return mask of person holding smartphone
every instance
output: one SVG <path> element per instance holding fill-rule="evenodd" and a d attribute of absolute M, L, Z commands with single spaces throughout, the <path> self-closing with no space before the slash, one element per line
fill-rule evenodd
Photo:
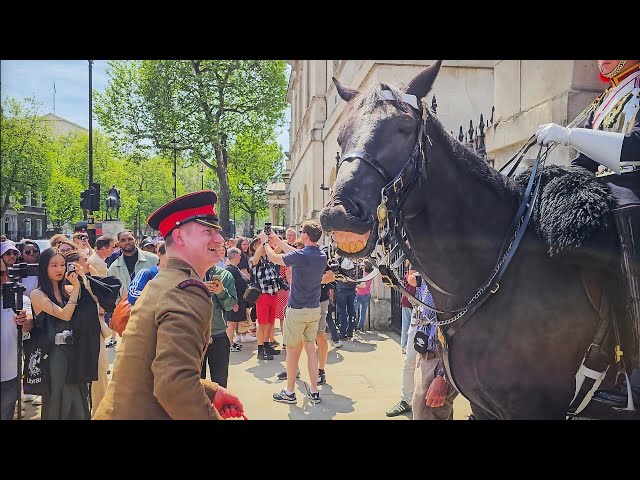
<path fill-rule="evenodd" d="M 206 366 L 208 362 L 211 381 L 226 388 L 228 379 L 228 371 L 231 342 L 227 330 L 226 314 L 238 305 L 238 301 L 234 279 L 231 273 L 218 265 L 214 265 L 205 275 L 205 284 L 210 293 L 213 305 L 213 309 L 211 317 L 211 339 L 202 363 L 201 378 L 206 379 Z"/>
<path fill-rule="evenodd" d="M 42 326 L 42 330 L 51 338 L 52 343 L 49 354 L 49 392 L 42 395 L 42 410 L 41 419 L 46 420 L 88 420 L 90 417 L 88 401 L 88 382 L 67 383 L 67 376 L 74 360 L 73 331 L 71 321 L 78 304 L 81 290 L 80 276 L 85 275 L 81 265 L 68 261 L 58 248 L 50 248 L 41 253 L 39 260 L 38 281 L 39 287 L 31 293 L 31 301 L 35 317 L 35 326 Z M 67 280 L 71 284 L 70 292 L 64 287 Z"/>

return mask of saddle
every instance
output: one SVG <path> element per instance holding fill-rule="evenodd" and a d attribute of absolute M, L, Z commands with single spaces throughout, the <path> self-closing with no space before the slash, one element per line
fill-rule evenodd
<path fill-rule="evenodd" d="M 584 289 L 593 307 L 599 314 L 600 322 L 576 376 L 576 395 L 568 412 L 576 418 L 627 418 L 629 413 L 614 410 L 589 401 L 594 391 L 610 372 L 623 370 L 619 355 L 630 346 L 623 340 L 630 338 L 625 320 L 625 304 L 623 280 L 620 269 L 621 257 L 620 237 L 617 230 L 613 212 L 619 205 L 619 199 L 609 183 L 603 181 L 584 169 L 552 165 L 542 168 L 541 190 L 538 201 L 534 208 L 530 225 L 536 235 L 544 243 L 548 258 L 574 265 L 581 271 Z M 519 192 L 523 192 L 529 179 L 526 171 L 514 179 Z"/>
<path fill-rule="evenodd" d="M 619 257 L 617 237 L 611 211 L 617 206 L 617 201 L 608 184 L 601 181 L 590 172 L 580 168 L 551 165 L 542 168 L 541 191 L 538 201 L 534 208 L 530 225 L 540 240 L 544 242 L 549 258 L 566 260 L 593 267 L 594 261 L 607 263 L 612 256 Z M 515 177 L 516 187 L 520 194 L 524 193 L 530 172 L 526 171 Z"/>

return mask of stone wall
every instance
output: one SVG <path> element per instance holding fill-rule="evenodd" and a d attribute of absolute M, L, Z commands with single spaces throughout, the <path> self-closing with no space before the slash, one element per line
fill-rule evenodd
<path fill-rule="evenodd" d="M 495 167 L 499 168 L 512 157 L 540 125 L 551 122 L 566 125 L 570 122 L 604 90 L 605 86 L 599 79 L 596 61 L 550 60 L 496 60 L 494 70 L 495 123 L 486 132 L 486 148 L 489 157 L 495 159 Z M 558 147 L 550 155 L 548 163 L 567 165 L 575 155 L 573 149 Z M 527 164 L 530 164 L 534 153 L 532 148 Z"/>

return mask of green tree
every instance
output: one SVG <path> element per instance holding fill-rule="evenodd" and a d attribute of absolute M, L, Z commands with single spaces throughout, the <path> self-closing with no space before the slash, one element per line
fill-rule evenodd
<path fill-rule="evenodd" d="M 80 192 L 85 189 L 78 179 L 69 177 L 54 169 L 49 187 L 46 195 L 48 219 L 52 222 L 55 227 L 60 228 L 65 224 L 74 224 L 82 219 L 83 213 L 79 205 L 80 197 Z"/>
<path fill-rule="evenodd" d="M 143 234 L 150 233 L 146 226 L 146 220 L 153 212 L 173 198 L 172 188 L 173 184 L 172 169 L 163 158 L 155 157 L 148 159 L 128 160 L 122 164 L 122 168 L 126 173 L 121 191 L 121 198 L 123 206 L 119 215 L 126 225 L 136 230 L 136 234 Z M 181 192 L 182 186 L 178 181 L 178 192 Z"/>
<path fill-rule="evenodd" d="M 232 159 L 230 173 L 230 186 L 231 202 L 249 215 L 250 226 L 256 226 L 256 219 L 268 214 L 267 186 L 280 172 L 280 167 L 283 163 L 284 155 L 281 147 L 273 137 L 269 140 L 245 135 L 238 137 L 228 156 Z M 255 234 L 252 229 L 250 235 Z"/>
<path fill-rule="evenodd" d="M 51 143 L 48 125 L 43 121 L 39 111 L 40 105 L 32 98 L 28 98 L 21 102 L 13 98 L 7 98 L 0 108 L 1 115 L 0 134 L 0 164 L 1 168 L 0 197 L 0 216 L 4 215 L 10 204 L 11 195 L 18 201 L 24 196 L 28 189 L 33 193 L 38 192 L 45 193 L 49 184 L 51 173 Z M 22 205 L 12 205 L 17 209 Z"/>
<path fill-rule="evenodd" d="M 238 136 L 251 132 L 252 136 L 269 136 L 284 120 L 287 85 L 285 62 L 269 60 L 183 60 L 179 61 L 122 61 L 110 62 L 107 71 L 110 80 L 104 94 L 97 93 L 93 111 L 103 127 L 122 151 L 131 153 L 149 150 L 161 151 L 163 156 L 172 158 L 174 138 L 181 158 L 193 163 L 201 162 L 216 173 L 219 186 L 218 210 L 222 227 L 228 233 L 230 187 L 229 182 L 230 157 L 229 151 Z"/>

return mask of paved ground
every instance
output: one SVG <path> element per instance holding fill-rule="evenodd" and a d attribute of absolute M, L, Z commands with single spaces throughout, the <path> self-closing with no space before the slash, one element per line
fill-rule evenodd
<path fill-rule="evenodd" d="M 229 373 L 229 389 L 236 393 L 244 404 L 248 419 L 288 420 L 309 419 L 389 420 L 384 413 L 400 400 L 401 376 L 403 357 L 400 351 L 399 336 L 392 332 L 370 332 L 356 335 L 352 342 L 345 342 L 341 349 L 330 348 L 326 370 L 327 384 L 319 387 L 322 401 L 318 405 L 311 404 L 306 395 L 305 383 L 308 379 L 305 353 L 301 357 L 301 378 L 296 381 L 297 404 L 291 405 L 274 402 L 270 396 L 283 388 L 286 382 L 278 380 L 276 375 L 284 369 L 284 353 L 274 357 L 273 361 L 258 361 L 256 357 L 257 347 L 255 343 L 244 344 L 243 352 L 231 353 Z M 459 395 L 454 404 L 454 419 L 465 419 L 470 413 L 469 403 Z M 40 419 L 40 407 L 25 403 L 24 419 Z M 406 413 L 390 420 L 409 420 L 412 414 Z M 115 357 L 115 349 L 107 349 L 112 363 Z M 281 335 L 277 334 L 276 339 L 281 342 Z"/>

